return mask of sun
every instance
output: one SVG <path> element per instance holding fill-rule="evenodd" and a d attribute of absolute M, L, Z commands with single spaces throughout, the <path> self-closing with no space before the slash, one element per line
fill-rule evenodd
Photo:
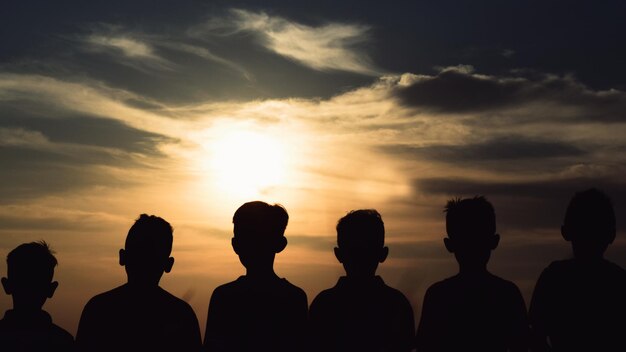
<path fill-rule="evenodd" d="M 245 130 L 243 131 L 228 131 L 217 137 L 211 145 L 211 165 L 217 188 L 227 193 L 238 196 L 257 196 L 271 188 L 285 183 L 287 170 L 287 150 L 278 137 L 255 131 Z"/>

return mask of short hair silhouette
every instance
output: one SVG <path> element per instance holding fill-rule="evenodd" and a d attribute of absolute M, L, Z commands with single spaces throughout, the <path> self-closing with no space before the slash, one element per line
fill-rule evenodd
<path fill-rule="evenodd" d="M 338 221 L 336 228 L 337 236 L 337 246 L 334 250 L 336 258 L 344 267 L 346 275 L 339 278 L 335 286 L 320 292 L 313 301 L 310 308 L 311 342 L 314 351 L 379 351 L 408 352 L 413 348 L 414 316 L 410 303 L 400 291 L 386 285 L 382 278 L 376 275 L 378 264 L 386 260 L 389 250 L 385 245 L 385 227 L 380 213 L 374 209 L 360 209 L 350 211 Z"/>
<path fill-rule="evenodd" d="M 571 243 L 573 258 L 554 261 L 543 270 L 536 283 L 533 293 L 529 313 L 533 337 L 533 351 L 626 351 L 626 341 L 624 334 L 626 327 L 626 270 L 604 258 L 604 253 L 616 236 L 616 219 L 611 199 L 602 191 L 596 188 L 590 188 L 575 193 L 569 201 L 561 229 L 562 238 Z"/>
<path fill-rule="evenodd" d="M 253 350 L 290 351 L 303 350 L 308 303 L 305 292 L 285 279 L 277 276 L 273 268 L 275 255 L 283 250 L 288 242 L 284 235 L 289 219 L 288 214 L 284 207 L 278 204 L 271 205 L 261 201 L 253 201 L 242 204 L 235 212 L 232 219 L 234 236 L 231 240 L 232 247 L 246 270 L 246 275 L 240 277 L 236 280 L 217 287 L 212 293 L 207 316 L 204 345 L 207 351 L 249 351 Z"/>
<path fill-rule="evenodd" d="M 129 230 L 125 242 L 125 250 L 136 252 L 142 255 L 149 255 L 153 256 L 166 257 L 170 255 L 172 249 L 173 237 L 173 229 L 169 222 L 155 215 L 141 214 Z"/>
<path fill-rule="evenodd" d="M 385 232 L 384 223 L 380 214 L 374 209 L 361 209 L 359 210 L 353 210 L 339 220 L 336 227 L 337 235 L 337 240 L 338 246 L 343 247 L 353 246 L 384 247 Z"/>
<path fill-rule="evenodd" d="M 234 237 L 245 238 L 254 238 L 255 240 L 262 241 L 283 236 L 288 223 L 289 217 L 287 212 L 283 206 L 278 204 L 271 205 L 261 201 L 253 201 L 245 203 L 239 207 L 233 215 L 234 233 Z"/>
<path fill-rule="evenodd" d="M 119 264 L 124 266 L 127 276 L 127 283 L 95 296 L 84 306 L 77 333 L 77 344 L 80 351 L 129 351 L 140 350 L 163 351 L 175 350 L 180 351 L 197 351 L 202 347 L 199 327 L 196 315 L 190 305 L 160 287 L 159 283 L 163 274 L 170 272 L 174 263 L 174 258 L 170 257 L 173 241 L 173 228 L 165 219 L 154 215 L 141 214 L 135 221 L 127 233 L 124 249 L 119 250 Z"/>
<path fill-rule="evenodd" d="M 231 242 L 233 249 L 239 257 L 242 264 L 248 269 L 254 269 L 258 267 L 263 267 L 267 268 L 272 266 L 275 254 L 279 253 L 287 246 L 287 240 L 284 234 L 288 221 L 288 213 L 281 205 L 277 204 L 271 205 L 261 201 L 254 201 L 245 203 L 238 208 L 233 216 L 233 230 L 234 236 Z"/>
<path fill-rule="evenodd" d="M 613 242 L 616 236 L 616 221 L 612 201 L 606 194 L 595 188 L 591 188 L 586 190 L 575 193 L 568 205 L 564 219 L 562 229 L 563 237 L 568 241 L 572 242 L 575 256 L 582 256 L 589 255 L 598 256 L 605 252 L 609 244 Z"/>
<path fill-rule="evenodd" d="M 13 297 L 13 309 L 6 312 L 4 318 L 0 322 L 0 349 L 6 351 L 71 350 L 73 346 L 73 337 L 68 332 L 54 324 L 49 314 L 41 309 L 48 298 L 52 298 L 59 283 L 53 281 L 54 270 L 58 263 L 53 252 L 45 241 L 20 244 L 7 255 L 7 277 L 1 280 L 6 293 Z"/>
<path fill-rule="evenodd" d="M 53 252 L 44 240 L 39 242 L 34 242 L 21 244 L 10 252 L 7 256 L 7 276 L 17 284 L 24 284 L 28 285 L 35 284 L 44 283 L 48 284 L 52 281 L 55 267 L 57 266 L 58 262 Z"/>
<path fill-rule="evenodd" d="M 514 283 L 492 274 L 486 269 L 492 250 L 496 249 L 499 243 L 500 237 L 496 232 L 496 217 L 493 205 L 483 196 L 475 196 L 470 198 L 456 198 L 449 200 L 445 206 L 447 237 L 443 239 L 446 249 L 454 255 L 459 267 L 458 274 L 431 285 L 425 294 L 421 319 L 417 330 L 416 343 L 418 351 L 456 351 L 460 350 L 481 351 L 527 351 L 528 341 L 528 321 L 525 303 L 519 289 Z"/>
<path fill-rule="evenodd" d="M 454 237 L 458 238 L 470 236 L 483 235 L 493 235 L 496 230 L 496 226 L 495 211 L 491 203 L 483 196 L 473 196 L 475 197 L 465 199 L 457 198 L 449 200 L 446 205 L 444 211 L 446 214 L 446 231 L 449 237 Z"/>

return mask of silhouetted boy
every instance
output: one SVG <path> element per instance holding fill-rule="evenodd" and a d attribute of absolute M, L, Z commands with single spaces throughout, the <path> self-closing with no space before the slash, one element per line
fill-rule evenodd
<path fill-rule="evenodd" d="M 216 288 L 212 294 L 209 306 L 204 344 L 207 351 L 300 351 L 304 349 L 308 302 L 304 291 L 276 275 L 273 268 L 275 255 L 283 250 L 288 244 L 284 234 L 288 221 L 288 215 L 283 207 L 258 201 L 244 203 L 233 215 L 234 235 L 231 242 L 233 248 L 246 270 L 246 275 Z"/>
<path fill-rule="evenodd" d="M 47 298 L 51 298 L 58 286 L 58 282 L 52 281 L 57 260 L 44 241 L 21 244 L 7 255 L 7 277 L 1 280 L 6 293 L 12 296 L 13 304 L 13 309 L 6 311 L 4 318 L 0 322 L 0 351 L 73 351 L 74 340 L 71 334 L 53 323 L 49 314 L 41 309 Z"/>
<path fill-rule="evenodd" d="M 130 229 L 127 236 L 124 249 L 119 250 L 119 264 L 125 267 L 128 279 L 127 283 L 110 291 L 95 296 L 84 307 L 77 332 L 76 341 L 80 351 L 199 351 L 201 347 L 199 326 L 195 313 L 187 303 L 167 292 L 158 285 L 164 272 L 169 273 L 174 263 L 174 258 L 170 256 L 173 241 L 172 228 L 164 219 L 151 215 L 142 214 Z"/>
<path fill-rule="evenodd" d="M 388 247 L 384 247 L 384 224 L 380 215 L 376 210 L 365 209 L 352 211 L 338 221 L 337 228 L 337 240 L 338 246 L 334 249 L 335 255 L 346 271 L 346 276 L 340 277 L 335 286 L 320 293 L 313 301 L 310 308 L 311 336 L 311 343 L 314 347 L 313 351 L 410 351 L 413 345 L 414 327 L 414 317 L 412 307 L 404 295 L 399 291 L 386 285 L 380 276 L 376 275 L 378 264 L 384 262 L 388 254 Z"/>
<path fill-rule="evenodd" d="M 615 214 L 610 199 L 598 189 L 589 189 L 575 194 L 569 203 L 561 230 L 562 236 L 566 241 L 571 242 L 574 258 L 552 262 L 540 275 L 533 294 L 529 312 L 534 341 L 534 351 L 626 351 L 626 271 L 603 257 L 606 249 L 616 237 L 616 227 Z"/>
<path fill-rule="evenodd" d="M 425 295 L 421 319 L 418 327 L 416 342 L 418 351 L 528 351 L 528 324 L 525 304 L 517 285 L 492 274 L 486 270 L 491 251 L 497 247 L 500 238 L 496 231 L 495 213 L 492 205 L 482 195 L 473 198 L 450 200 L 446 206 L 446 229 L 448 237 L 443 239 L 446 249 L 454 254 L 459 266 L 458 274 L 430 286 Z"/>

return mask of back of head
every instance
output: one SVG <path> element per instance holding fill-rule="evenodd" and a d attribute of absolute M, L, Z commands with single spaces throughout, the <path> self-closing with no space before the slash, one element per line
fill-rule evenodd
<path fill-rule="evenodd" d="M 167 258 L 171 254 L 173 239 L 173 231 L 172 227 L 168 222 L 161 218 L 153 215 L 141 214 L 129 230 L 125 243 L 125 249 L 128 255 L 133 258 Z"/>
<path fill-rule="evenodd" d="M 289 217 L 285 208 L 278 204 L 271 205 L 261 201 L 252 201 L 244 204 L 237 209 L 233 217 L 234 231 L 235 238 L 246 240 L 252 240 L 256 242 L 262 243 L 267 241 L 271 242 L 275 239 L 283 236 L 288 222 Z"/>
<path fill-rule="evenodd" d="M 7 257 L 7 264 L 8 278 L 12 281 L 15 286 L 26 287 L 30 287 L 48 284 L 52 281 L 55 267 L 57 264 L 57 260 L 46 242 L 42 241 L 21 244 L 9 253 Z"/>
<path fill-rule="evenodd" d="M 126 238 L 124 261 L 127 269 L 131 267 L 139 269 L 140 272 L 151 271 L 158 272 L 161 268 L 163 260 L 167 259 L 172 251 L 173 233 L 172 227 L 168 222 L 161 218 L 153 215 L 141 214 L 130 229 Z"/>
<path fill-rule="evenodd" d="M 374 248 L 382 248 L 384 245 L 384 240 L 385 234 L 384 223 L 380 214 L 375 209 L 363 209 L 351 211 L 339 220 L 336 227 L 337 233 L 337 240 L 339 248 L 351 248 L 355 247 Z"/>
<path fill-rule="evenodd" d="M 615 238 L 616 226 L 616 219 L 612 203 L 609 197 L 601 191 L 594 188 L 578 192 L 571 199 L 566 212 L 563 225 L 563 229 L 569 239 L 574 243 L 579 242 L 605 249 Z"/>
<path fill-rule="evenodd" d="M 474 196 L 476 197 L 461 199 L 460 198 L 449 200 L 445 208 L 446 216 L 446 229 L 448 237 L 462 241 L 471 241 L 490 236 L 495 234 L 496 228 L 495 212 L 491 203 L 483 196 Z"/>

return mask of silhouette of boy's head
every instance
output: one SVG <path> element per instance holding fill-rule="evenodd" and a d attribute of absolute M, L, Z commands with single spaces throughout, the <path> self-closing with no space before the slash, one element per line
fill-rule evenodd
<path fill-rule="evenodd" d="M 338 246 L 334 250 L 336 258 L 342 263 L 347 275 L 353 277 L 365 277 L 374 276 L 377 268 L 378 264 L 384 262 L 388 254 L 388 248 L 384 246 L 384 240 L 385 234 L 384 223 L 380 214 L 375 209 L 363 209 L 351 211 L 339 220 L 336 227 L 337 233 L 337 242 Z"/>
<path fill-rule="evenodd" d="M 289 217 L 285 208 L 277 204 L 272 205 L 259 201 L 252 201 L 244 204 L 237 209 L 233 217 L 234 231 L 234 236 L 232 240 L 232 245 L 234 250 L 238 255 L 243 265 L 247 268 L 251 266 L 266 265 L 272 264 L 276 253 L 280 252 L 287 246 L 287 240 L 284 235 Z"/>
<path fill-rule="evenodd" d="M 445 208 L 447 238 L 444 238 L 444 244 L 449 252 L 454 253 L 459 264 L 473 267 L 486 265 L 489 259 L 491 250 L 497 247 L 499 240 L 499 236 L 496 232 L 496 227 L 495 212 L 491 203 L 484 196 L 476 196 L 472 198 L 460 199 L 460 198 L 449 200 Z"/>
<path fill-rule="evenodd" d="M 125 248 L 120 250 L 120 265 L 125 266 L 129 282 L 133 282 L 152 285 L 157 285 L 163 273 L 170 271 L 174 263 L 174 258 L 170 256 L 173 240 L 173 230 L 170 224 L 162 218 L 153 215 L 141 214 L 129 230 L 125 243 Z"/>
<path fill-rule="evenodd" d="M 594 188 L 575 193 L 568 206 L 561 230 L 564 239 L 571 242 L 575 256 L 580 258 L 595 257 L 601 257 L 607 248 L 614 240 L 616 236 L 616 222 L 615 215 L 612 203 L 609 197 L 601 191 Z"/>
<path fill-rule="evenodd" d="M 6 293 L 13 296 L 14 308 L 19 309 L 40 310 L 46 299 L 52 297 L 59 283 L 52 281 L 57 260 L 47 244 L 44 241 L 21 244 L 9 253 L 7 257 L 7 277 L 2 279 L 2 284 Z"/>

